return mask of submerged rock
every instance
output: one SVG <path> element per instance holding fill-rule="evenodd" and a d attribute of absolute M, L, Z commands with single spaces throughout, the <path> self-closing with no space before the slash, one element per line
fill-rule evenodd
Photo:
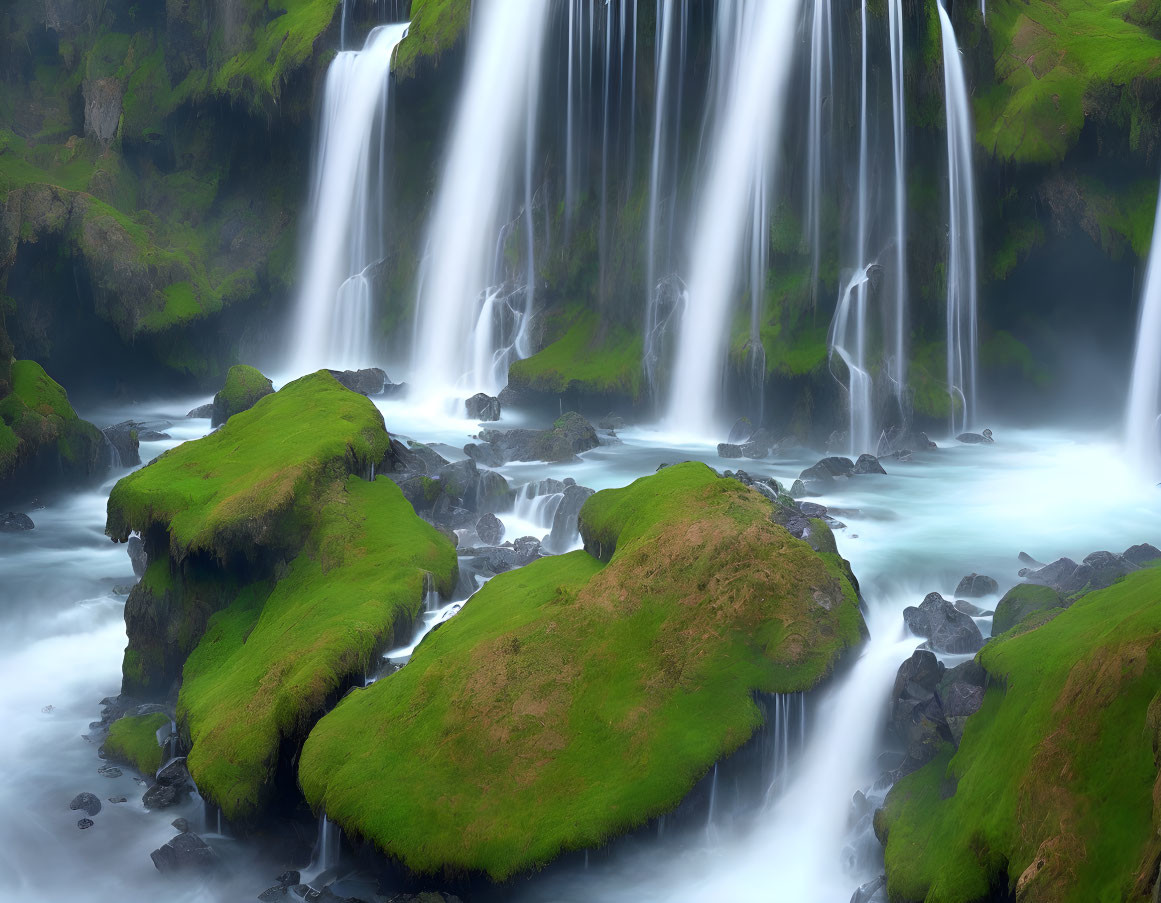
<path fill-rule="evenodd" d="M 858 475 L 875 474 L 880 474 L 885 475 L 886 471 L 875 456 L 868 454 L 860 455 L 851 472 Z"/>
<path fill-rule="evenodd" d="M 152 860 L 157 870 L 163 873 L 211 869 L 217 864 L 217 858 L 211 847 L 198 835 L 191 832 L 179 834 L 150 854 Z"/>
<path fill-rule="evenodd" d="M 491 422 L 501 420 L 501 404 L 498 398 L 482 393 L 478 393 L 465 401 L 465 408 L 468 419 L 484 422 Z"/>
<path fill-rule="evenodd" d="M 996 580 L 988 576 L 973 573 L 962 578 L 959 582 L 955 591 L 957 597 L 977 598 L 998 593 L 999 586 Z"/>
<path fill-rule="evenodd" d="M 13 533 L 30 531 L 35 529 L 35 525 L 31 518 L 26 514 L 15 512 L 9 512 L 4 514 L 0 514 L 0 533 Z"/>
<path fill-rule="evenodd" d="M 540 430 L 517 429 L 502 431 L 489 429 L 481 431 L 480 439 L 491 447 L 502 462 L 521 461 L 576 462 L 578 454 L 599 447 L 600 441 L 593 426 L 582 416 L 574 412 L 567 412 L 556 420 L 550 429 Z"/>
<path fill-rule="evenodd" d="M 95 794 L 88 792 L 82 792 L 74 797 L 69 806 L 70 810 L 82 810 L 90 816 L 95 816 L 101 811 L 102 805 L 100 800 Z"/>
<path fill-rule="evenodd" d="M 91 818 L 82 818 L 77 821 L 77 827 L 82 830 L 84 830 L 94 826 L 94 822 Z"/>
<path fill-rule="evenodd" d="M 917 636 L 927 639 L 931 648 L 937 652 L 952 654 L 976 653 L 983 644 L 982 634 L 972 618 L 956 609 L 953 604 L 936 592 L 929 594 L 919 606 L 905 608 L 903 615 L 908 629 Z"/>
<path fill-rule="evenodd" d="M 261 398 L 274 393 L 272 382 L 255 368 L 244 365 L 234 365 L 228 372 L 224 387 L 215 395 L 211 417 L 211 425 L 215 427 L 224 423 L 233 415 L 251 409 Z"/>
<path fill-rule="evenodd" d="M 994 442 L 991 430 L 986 428 L 981 434 L 967 432 L 960 434 L 956 437 L 957 441 L 966 444 L 990 444 Z"/>

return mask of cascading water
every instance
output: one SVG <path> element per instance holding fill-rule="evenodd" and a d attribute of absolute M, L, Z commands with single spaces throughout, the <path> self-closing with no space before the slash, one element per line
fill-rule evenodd
<path fill-rule="evenodd" d="M 517 184 L 524 188 L 524 208 L 530 208 L 532 155 L 539 95 L 540 65 L 551 5 L 538 0 L 488 0 L 474 6 L 465 79 L 434 204 L 419 281 L 412 378 L 422 393 L 433 396 L 499 390 L 507 371 L 507 358 L 521 329 L 519 321 L 499 330 L 493 312 L 499 287 L 510 275 L 500 271 L 503 255 L 496 253 L 497 237 L 512 216 Z M 464 372 L 465 349 L 475 346 L 469 372 Z M 508 310 L 524 313 L 525 304 L 506 306 Z M 531 209 L 524 209 L 524 223 L 531 223 Z"/>
<path fill-rule="evenodd" d="M 895 309 L 894 332 L 892 337 L 890 374 L 897 398 L 903 398 L 906 384 L 907 364 L 906 324 L 907 318 L 906 227 L 905 140 L 905 101 L 903 77 L 903 21 L 902 0 L 889 0 L 888 7 L 894 162 L 895 270 Z"/>
<path fill-rule="evenodd" d="M 688 295 L 680 323 L 668 405 L 668 422 L 677 430 L 713 435 L 716 431 L 726 355 L 740 265 L 743 258 L 754 197 L 763 185 L 762 175 L 773 163 L 771 149 L 778 149 L 799 14 L 798 0 L 773 3 L 721 3 L 715 22 L 715 55 L 726 45 L 734 52 L 721 60 L 721 71 L 728 73 L 728 99 L 720 111 L 695 216 Z"/>
<path fill-rule="evenodd" d="M 951 427 L 953 434 L 963 431 L 976 415 L 976 366 L 978 347 L 975 197 L 972 152 L 973 137 L 970 107 L 964 71 L 952 23 L 941 0 L 937 5 L 941 25 L 944 71 L 949 187 L 949 248 L 947 268 L 947 379 L 952 404 Z"/>
<path fill-rule="evenodd" d="M 823 108 L 833 90 L 833 22 L 831 14 L 831 0 L 813 0 L 810 25 L 810 50 L 806 158 L 806 189 L 804 235 L 809 239 L 811 250 L 811 284 L 812 304 L 817 304 L 820 274 L 822 241 L 822 213 L 824 154 L 823 130 L 824 122 Z"/>
<path fill-rule="evenodd" d="M 373 316 L 375 285 L 373 269 L 382 260 L 384 246 L 382 190 L 386 169 L 385 127 L 389 111 L 389 73 L 394 50 L 407 33 L 408 24 L 394 24 L 373 29 L 361 51 L 338 52 L 328 71 L 315 157 L 308 221 L 311 225 L 298 299 L 292 368 L 297 374 L 322 367 L 357 368 L 373 364 Z"/>
<path fill-rule="evenodd" d="M 1143 288 L 1127 414 L 1127 444 L 1135 466 L 1151 481 L 1161 480 L 1161 197 L 1159 197 L 1150 253 Z"/>

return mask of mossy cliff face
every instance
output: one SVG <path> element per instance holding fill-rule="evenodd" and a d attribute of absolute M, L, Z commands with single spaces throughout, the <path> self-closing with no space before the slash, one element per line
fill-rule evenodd
<path fill-rule="evenodd" d="M 456 577 L 455 549 L 440 533 L 417 517 L 394 483 L 364 479 L 388 452 L 389 438 L 375 405 L 320 371 L 264 398 L 206 438 L 181 445 L 117 484 L 109 501 L 108 534 L 123 541 L 133 529 L 143 533 L 152 564 L 125 607 L 129 642 L 124 665 L 124 691 L 133 694 L 164 695 L 179 676 L 178 721 L 191 746 L 187 762 L 201 792 L 234 821 L 256 817 L 272 796 L 281 751 L 295 748 L 320 713 L 388 641 L 403 638 L 421 607 L 428 574 L 442 591 L 450 592 Z"/>
<path fill-rule="evenodd" d="M 1025 903 L 1088 903 L 1099 900 L 1143 901 L 1151 899 L 1161 853 L 1161 797 L 1158 687 L 1161 677 L 1161 571 L 1156 567 L 1132 574 L 1108 589 L 1092 592 L 1041 625 L 1036 613 L 1019 629 L 987 644 L 977 658 L 991 677 L 981 710 L 968 718 L 959 750 L 948 750 L 894 787 L 877 822 L 885 836 L 889 899 L 933 903 L 975 903 L 1012 890 Z"/>
<path fill-rule="evenodd" d="M 79 418 L 71 406 L 66 391 L 48 376 L 40 365 L 33 361 L 4 361 L 0 366 L 0 505 L 27 501 L 42 491 L 63 485 L 75 485 L 91 479 L 103 471 L 108 462 L 104 437 L 95 426 Z"/>
<path fill-rule="evenodd" d="M 424 640 L 404 669 L 346 698 L 314 728 L 303 749 L 298 777 L 308 800 L 352 836 L 366 839 L 416 872 L 479 872 L 498 880 L 543 864 L 565 851 L 597 845 L 675 807 L 715 761 L 742 746 L 762 721 L 753 693 L 801 691 L 816 686 L 861 639 L 863 627 L 855 592 L 835 555 L 819 554 L 772 522 L 770 502 L 761 495 L 698 464 L 684 464 L 590 498 L 580 516 L 586 543 L 602 557 L 580 551 L 541 561 L 491 580 L 458 615 Z"/>

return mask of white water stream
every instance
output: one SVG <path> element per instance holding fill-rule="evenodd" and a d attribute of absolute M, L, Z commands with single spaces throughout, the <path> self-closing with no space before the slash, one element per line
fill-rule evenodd
<path fill-rule="evenodd" d="M 1161 197 L 1159 199 L 1152 240 L 1141 297 L 1140 314 L 1127 412 L 1127 444 L 1132 461 L 1146 478 L 1161 481 Z"/>

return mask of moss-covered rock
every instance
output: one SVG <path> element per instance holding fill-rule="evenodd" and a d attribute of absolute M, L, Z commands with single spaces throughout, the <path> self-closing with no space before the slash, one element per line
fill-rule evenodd
<path fill-rule="evenodd" d="M 993 620 L 992 634 L 996 637 L 1002 634 L 1025 621 L 1030 615 L 1064 607 L 1064 601 L 1056 590 L 1050 587 L 1031 584 L 1019 584 L 1007 592 L 997 605 Z"/>
<path fill-rule="evenodd" d="M 162 765 L 164 751 L 157 739 L 157 731 L 170 726 L 170 718 L 160 711 L 151 714 L 124 716 L 112 724 L 102 750 L 109 760 L 130 765 L 142 774 L 152 777 Z"/>
<path fill-rule="evenodd" d="M 450 592 L 456 579 L 456 557 L 451 543 L 417 516 L 394 483 L 364 479 L 387 455 L 391 443 L 378 411 L 368 399 L 345 388 L 323 370 L 292 383 L 236 416 L 209 437 L 179 446 L 118 483 L 110 497 L 107 533 L 122 541 L 135 529 L 144 535 L 151 565 L 125 606 L 129 643 L 124 662 L 124 692 L 163 695 L 179 675 L 178 721 L 190 744 L 188 766 L 201 792 L 234 821 L 256 816 L 270 798 L 282 753 L 296 750 L 312 723 L 351 681 L 366 670 L 376 649 L 406 634 L 421 607 L 428 575 L 442 591 Z"/>
<path fill-rule="evenodd" d="M 1026 903 L 1079 903 L 1100 900 L 1141 901 L 1151 898 L 1161 846 L 1158 768 L 1157 689 L 1161 676 L 1161 568 L 1134 573 L 1112 587 L 1089 594 L 1037 629 L 1009 634 L 986 645 L 977 658 L 991 676 L 981 710 L 968 719 L 958 753 L 949 750 L 895 786 L 877 822 L 886 836 L 886 860 L 890 900 L 932 903 L 975 903 L 1014 891 Z"/>
<path fill-rule="evenodd" d="M 214 396 L 211 420 L 211 426 L 217 426 L 223 424 L 233 415 L 250 409 L 262 398 L 274 392 L 272 382 L 255 368 L 245 365 L 234 365 L 228 372 L 224 387 Z"/>
<path fill-rule="evenodd" d="M 0 384 L 0 505 L 9 500 L 26 499 L 59 485 L 74 485 L 93 478 L 102 472 L 107 463 L 104 437 L 95 426 L 79 418 L 69 402 L 67 394 L 35 361 L 6 362 Z"/>
<path fill-rule="evenodd" d="M 582 531 L 589 549 L 539 561 L 491 580 L 457 616 L 427 638 L 404 669 L 346 698 L 314 728 L 304 747 L 298 776 L 308 800 L 353 836 L 366 838 L 416 872 L 472 871 L 500 879 L 548 862 L 563 851 L 597 845 L 675 807 L 715 761 L 742 746 L 762 722 L 753 693 L 801 691 L 816 686 L 861 639 L 863 627 L 855 592 L 835 555 L 820 555 L 773 522 L 769 500 L 756 491 L 694 463 L 673 466 L 622 489 L 592 495 L 581 513 Z"/>
<path fill-rule="evenodd" d="M 408 79 L 416 75 L 423 61 L 438 62 L 439 58 L 456 46 L 467 30 L 471 16 L 471 0 L 413 0 L 411 7 L 411 26 L 408 34 L 398 48 L 394 71 L 397 78 Z"/>

